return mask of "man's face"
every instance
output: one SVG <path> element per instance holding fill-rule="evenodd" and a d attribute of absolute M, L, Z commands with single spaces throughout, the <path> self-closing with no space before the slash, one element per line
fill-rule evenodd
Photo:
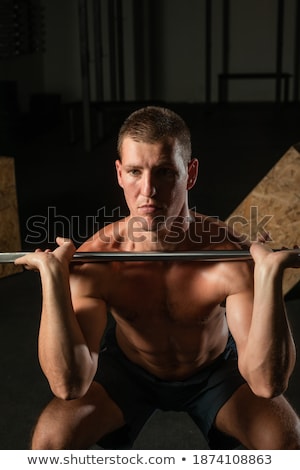
<path fill-rule="evenodd" d="M 127 136 L 123 141 L 121 150 L 122 162 L 117 160 L 116 165 L 118 181 L 124 192 L 125 197 L 131 216 L 136 218 L 137 224 L 145 230 L 152 231 L 167 224 L 179 216 L 184 216 L 187 202 L 187 189 L 189 189 L 189 174 L 192 163 L 195 167 L 195 161 L 190 162 L 188 169 L 181 156 L 179 147 L 175 139 L 170 139 L 154 143 L 137 142 Z"/>

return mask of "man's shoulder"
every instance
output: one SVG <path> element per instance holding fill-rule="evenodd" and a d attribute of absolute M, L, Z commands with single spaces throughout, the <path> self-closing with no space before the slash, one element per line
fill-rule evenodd
<path fill-rule="evenodd" d="M 86 241 L 78 248 L 78 251 L 85 252 L 112 251 L 118 250 L 122 242 L 124 242 L 125 234 L 126 219 L 121 219 L 105 226 L 96 232 Z"/>
<path fill-rule="evenodd" d="M 212 216 L 194 212 L 192 215 L 192 223 L 190 226 L 190 231 L 194 234 L 195 241 L 200 240 L 201 244 L 207 247 L 207 249 L 227 249 L 229 250 L 244 249 L 249 246 L 248 242 L 245 237 L 241 237 L 240 234 L 236 233 L 228 226 L 226 222 L 222 220 L 217 216 Z"/>

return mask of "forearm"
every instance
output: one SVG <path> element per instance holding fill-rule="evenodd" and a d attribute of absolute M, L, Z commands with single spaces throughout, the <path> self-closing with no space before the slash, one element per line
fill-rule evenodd
<path fill-rule="evenodd" d="M 55 265 L 53 266 L 46 266 L 41 270 L 42 290 L 43 303 L 39 335 L 39 358 L 42 369 L 48 380 L 51 388 L 54 394 L 62 398 L 72 398 L 84 394 L 92 379 L 95 372 L 95 363 L 87 345 L 75 315 L 72 305 L 69 282 L 69 274 L 67 268 Z"/>
<path fill-rule="evenodd" d="M 282 272 L 274 265 L 267 266 L 255 266 L 254 279 L 254 299 L 252 319 L 246 346 L 244 353 L 243 373 L 253 390 L 264 396 L 275 395 L 284 391 L 287 385 L 295 363 L 295 348 L 287 317 L 282 291 Z"/>

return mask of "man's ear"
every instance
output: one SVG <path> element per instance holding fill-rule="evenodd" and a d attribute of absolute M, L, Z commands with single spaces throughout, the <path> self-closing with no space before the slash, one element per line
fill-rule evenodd
<path fill-rule="evenodd" d="M 188 167 L 188 171 L 187 190 L 193 189 L 192 188 L 196 182 L 198 174 L 198 169 L 199 163 L 197 159 L 195 158 L 194 158 L 189 162 Z"/>
<path fill-rule="evenodd" d="M 115 165 L 116 169 L 118 182 L 119 186 L 123 188 L 122 177 L 122 164 L 120 160 L 119 159 L 115 161 Z"/>

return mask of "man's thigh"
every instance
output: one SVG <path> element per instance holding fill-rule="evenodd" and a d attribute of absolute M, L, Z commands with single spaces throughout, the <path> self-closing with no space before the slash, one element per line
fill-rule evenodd
<path fill-rule="evenodd" d="M 282 395 L 272 399 L 261 398 L 254 395 L 248 385 L 244 384 L 238 389 L 219 411 L 216 417 L 215 425 L 221 431 L 234 437 L 242 443 L 247 449 L 300 449 L 300 425 L 299 418 L 285 398 Z"/>
<path fill-rule="evenodd" d="M 95 443 L 104 436 L 120 428 L 125 424 L 122 412 L 109 396 L 103 387 L 99 384 L 93 382 L 89 390 L 83 398 L 67 401 L 55 398 L 50 402 L 40 415 L 33 435 L 32 444 L 32 449 L 86 449 Z"/>

